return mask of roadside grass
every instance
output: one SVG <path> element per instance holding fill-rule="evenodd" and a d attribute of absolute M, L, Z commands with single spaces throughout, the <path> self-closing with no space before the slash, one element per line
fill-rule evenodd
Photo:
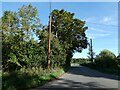
<path fill-rule="evenodd" d="M 10 73 L 6 72 L 3 73 L 2 78 L 3 82 L 2 83 L 2 90 L 25 90 L 30 88 L 34 88 L 35 87 L 44 85 L 45 83 L 54 79 L 58 77 L 64 73 L 64 69 L 60 68 L 58 68 L 50 70 L 44 70 L 40 68 L 40 69 L 35 70 L 27 69 L 26 70 L 24 69 L 25 70 Z"/>
<path fill-rule="evenodd" d="M 108 68 L 98 67 L 96 64 L 92 63 L 84 63 L 80 65 L 82 65 L 88 67 L 92 69 L 94 69 L 101 72 L 108 74 L 111 74 L 120 76 L 119 69 L 120 71 L 120 65 L 117 66 L 113 68 Z"/>

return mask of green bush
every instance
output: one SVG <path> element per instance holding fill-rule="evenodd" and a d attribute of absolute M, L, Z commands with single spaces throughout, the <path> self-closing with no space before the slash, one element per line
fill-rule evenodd
<path fill-rule="evenodd" d="M 96 56 L 95 61 L 96 65 L 98 65 L 100 67 L 107 68 L 111 68 L 117 66 L 117 59 L 115 55 L 115 54 L 110 51 L 105 49 L 106 50 L 101 51 L 99 55 Z"/>
<path fill-rule="evenodd" d="M 118 63 L 120 66 L 120 52 L 118 56 L 117 57 Z"/>

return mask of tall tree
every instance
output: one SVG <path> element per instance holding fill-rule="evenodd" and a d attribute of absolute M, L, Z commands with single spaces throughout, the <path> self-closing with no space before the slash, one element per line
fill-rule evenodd
<path fill-rule="evenodd" d="M 20 11 L 17 12 L 7 11 L 4 12 L 2 19 L 2 26 L 1 24 L 2 32 L 2 51 L 3 67 L 5 68 L 9 68 L 9 66 L 12 66 L 14 68 L 17 66 L 22 66 L 23 63 L 27 63 L 30 59 L 31 55 L 31 52 L 33 57 L 32 49 L 30 49 L 34 46 L 30 45 L 33 43 L 32 36 L 33 35 L 37 32 L 36 31 L 40 29 L 41 27 L 40 21 L 38 17 L 37 9 L 31 6 L 31 5 L 26 6 L 22 5 L 24 6 L 18 10 Z"/>
<path fill-rule="evenodd" d="M 66 60 L 66 65 L 70 66 L 70 62 L 73 55 L 73 52 L 76 51 L 80 52 L 87 47 L 87 38 L 85 32 L 87 28 L 86 26 L 85 28 L 85 21 L 79 20 L 81 19 L 74 18 L 74 13 L 71 13 L 63 10 L 63 9 L 61 10 L 53 10 L 52 13 L 52 33 L 56 36 L 54 37 L 58 37 L 59 40 L 61 45 L 62 45 L 65 50 L 67 55 Z"/>
<path fill-rule="evenodd" d="M 16 56 L 15 56 L 12 54 L 16 52 L 13 51 L 17 50 L 17 46 L 18 38 L 15 36 L 17 36 L 17 32 L 18 28 L 17 23 L 18 19 L 17 14 L 16 12 L 9 11 L 5 11 L 2 18 L 2 23 L 1 27 L 2 31 L 2 57 L 3 63 L 2 61 L 3 65 L 3 69 L 6 68 L 8 68 L 8 61 L 10 58 L 14 58 L 11 60 L 9 60 L 13 63 L 17 63 L 15 64 L 19 65 L 18 60 L 16 60 Z M 14 49 L 12 48 L 15 47 Z"/>
<path fill-rule="evenodd" d="M 37 30 L 40 30 L 41 26 L 39 16 L 38 18 L 38 13 L 37 9 L 32 6 L 33 5 L 29 5 L 27 6 L 23 5 L 19 10 L 18 14 L 19 20 L 19 27 L 21 30 L 22 31 L 26 34 L 28 35 L 27 38 L 28 39 L 32 38 L 34 33 L 36 33 Z"/>

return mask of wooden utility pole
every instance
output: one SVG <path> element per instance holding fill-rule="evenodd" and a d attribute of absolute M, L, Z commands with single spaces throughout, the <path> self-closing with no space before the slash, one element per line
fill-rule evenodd
<path fill-rule="evenodd" d="M 49 30 L 48 34 L 49 32 L 48 37 L 48 50 L 47 63 L 48 68 L 50 68 L 51 64 L 50 66 L 50 49 L 51 37 L 51 29 L 52 21 L 51 8 L 51 1 L 50 4 L 50 12 L 49 25 Z"/>
<path fill-rule="evenodd" d="M 47 58 L 48 68 L 50 68 L 50 49 L 51 37 L 51 24 L 52 16 L 50 15 L 49 27 L 49 31 L 48 42 L 48 57 Z"/>

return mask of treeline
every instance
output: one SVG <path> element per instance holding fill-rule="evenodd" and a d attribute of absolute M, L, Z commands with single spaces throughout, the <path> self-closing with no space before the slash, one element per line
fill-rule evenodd
<path fill-rule="evenodd" d="M 86 65 L 89 67 L 97 70 L 105 73 L 111 74 L 120 75 L 119 71 L 120 67 L 120 64 L 118 59 L 115 55 L 114 53 L 109 50 L 105 50 L 107 49 L 103 50 L 97 55 L 96 56 L 94 60 L 95 61 L 88 64 Z"/>
<path fill-rule="evenodd" d="M 107 73 L 113 74 L 120 75 L 120 73 L 118 71 L 120 68 L 120 59 L 117 58 L 119 57 L 116 57 L 114 53 L 109 50 L 105 49 L 103 50 L 99 53 L 99 54 L 95 56 L 93 60 L 90 59 L 92 58 L 86 58 L 72 59 L 72 63 L 76 63 L 87 66 L 94 69 Z"/>
<path fill-rule="evenodd" d="M 76 59 L 72 59 L 72 63 L 77 63 L 81 64 L 88 63 L 93 63 L 97 65 L 98 67 L 105 68 L 111 68 L 116 66 L 120 64 L 118 58 L 115 56 L 116 55 L 109 50 L 105 49 L 103 50 L 97 55 L 96 56 L 92 61 L 91 58 L 82 58 Z"/>
<path fill-rule="evenodd" d="M 49 25 L 41 25 L 39 15 L 37 9 L 30 5 L 26 6 L 24 5 L 20 8 L 19 8 L 18 12 L 9 11 L 5 11 L 2 17 L 1 30 L 2 28 L 2 65 L 3 71 L 14 71 L 19 70 L 23 68 L 30 68 L 34 67 L 41 68 L 47 68 L 47 60 L 48 40 L 48 31 Z M 51 66 L 52 68 L 59 67 L 68 67 L 70 66 L 70 62 L 75 51 L 81 52 L 83 48 L 87 48 L 87 38 L 85 32 L 87 28 L 85 25 L 85 21 L 82 21 L 76 18 L 74 18 L 74 13 L 68 12 L 63 10 L 63 9 L 61 10 L 53 10 L 51 14 L 52 16 L 52 26 L 51 45 L 51 54 L 50 52 Z"/>
<path fill-rule="evenodd" d="M 99 66 L 97 67 L 109 68 L 113 68 L 117 66 L 119 64 L 120 64 L 119 62 L 118 64 L 118 60 L 114 53 L 106 49 L 104 50 L 103 50 L 98 54 L 100 55 L 96 55 L 95 60 L 94 62 Z"/>

